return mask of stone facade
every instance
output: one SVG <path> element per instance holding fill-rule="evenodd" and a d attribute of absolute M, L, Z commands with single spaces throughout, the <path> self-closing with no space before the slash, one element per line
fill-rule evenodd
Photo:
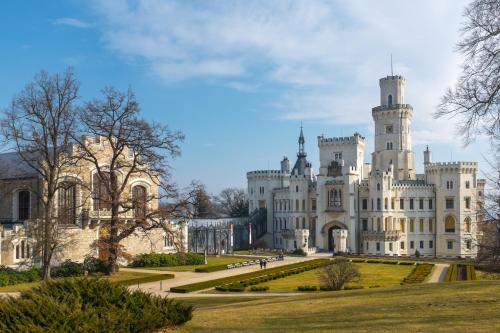
<path fill-rule="evenodd" d="M 101 204 L 95 175 L 96 171 L 91 163 L 80 160 L 77 164 L 69 167 L 61 173 L 59 182 L 69 185 L 57 192 L 54 216 L 62 221 L 58 230 L 61 234 L 62 245 L 54 254 L 54 265 L 65 260 L 82 261 L 88 255 L 98 256 L 98 251 L 96 245 L 103 223 L 110 218 L 111 212 Z M 35 240 L 27 231 L 37 220 L 42 213 L 38 200 L 38 194 L 43 192 L 44 183 L 41 178 L 14 153 L 0 154 L 0 265 L 14 266 L 24 263 L 32 263 Z M 172 239 L 172 235 L 167 235 L 163 229 L 154 229 L 147 233 L 136 232 L 123 240 L 121 244 L 129 255 L 153 252 L 174 252 L 178 249 L 187 250 L 187 223 L 169 222 L 170 228 L 179 239 Z M 145 209 L 152 212 L 158 208 L 159 186 L 146 174 L 135 174 L 128 181 L 124 196 L 132 197 L 135 187 L 140 186 L 145 196 Z M 99 161 L 105 167 L 109 148 L 104 140 L 88 137 L 85 143 L 94 150 Z M 133 209 L 121 214 L 121 218 L 133 221 L 136 213 Z M 124 159 L 131 159 L 130 152 L 126 152 Z M 76 153 L 77 146 L 74 146 L 72 153 Z M 60 209 L 59 205 L 64 205 L 65 209 Z"/>
<path fill-rule="evenodd" d="M 430 257 L 473 257 L 477 256 L 478 208 L 482 206 L 484 191 L 484 180 L 477 179 L 478 167 L 476 162 L 433 163 L 430 149 L 424 150 L 424 175 L 416 173 L 411 131 L 413 107 L 405 102 L 405 79 L 401 76 L 388 76 L 380 80 L 380 105 L 372 109 L 375 133 L 374 151 L 371 155 L 371 163 L 364 163 L 365 138 L 357 133 L 349 137 L 317 137 L 320 161 L 319 174 L 314 174 L 310 163 L 306 159 L 302 130 L 299 139 L 299 151 L 294 169 L 290 171 L 287 157 L 282 161 L 280 170 L 266 170 L 247 172 L 250 211 L 258 207 L 268 208 L 268 234 L 266 240 L 270 246 L 287 250 L 302 249 L 309 252 L 316 250 L 392 256 L 412 256 L 417 254 Z M 303 241 L 304 234 L 308 234 L 307 242 Z"/>

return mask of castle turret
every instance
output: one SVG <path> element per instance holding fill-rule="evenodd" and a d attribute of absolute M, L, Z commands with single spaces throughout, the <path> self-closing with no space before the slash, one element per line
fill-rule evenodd
<path fill-rule="evenodd" d="M 289 173 L 290 171 L 290 162 L 286 156 L 285 156 L 281 162 L 281 171 L 284 173 Z"/>
<path fill-rule="evenodd" d="M 427 145 L 425 152 L 424 150 L 424 165 L 428 165 L 428 164 L 432 163 L 432 154 Z"/>
<path fill-rule="evenodd" d="M 415 179 L 414 156 L 412 150 L 412 144 L 411 127 L 413 112 L 412 106 L 408 104 L 404 104 L 405 96 L 405 80 L 402 76 L 394 75 L 379 79 L 380 91 L 380 106 L 372 108 L 372 114 L 375 124 L 375 144 L 372 165 L 372 169 L 383 172 L 389 170 L 389 161 L 393 162 L 395 179 Z"/>

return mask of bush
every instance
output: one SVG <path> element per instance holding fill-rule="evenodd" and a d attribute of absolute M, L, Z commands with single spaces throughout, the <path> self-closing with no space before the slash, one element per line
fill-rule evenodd
<path fill-rule="evenodd" d="M 320 279 L 321 285 L 326 287 L 330 290 L 339 290 L 343 289 L 345 284 L 349 282 L 359 278 L 361 275 L 356 265 L 355 265 L 346 259 L 337 259 L 329 265 L 324 266 L 320 273 L 318 274 Z"/>
<path fill-rule="evenodd" d="M 67 260 L 64 262 L 58 267 L 53 268 L 51 274 L 52 277 L 72 277 L 83 276 L 84 274 L 84 264 L 79 263 L 71 261 L 72 260 Z"/>
<path fill-rule="evenodd" d="M 169 279 L 173 279 L 175 275 L 171 274 L 155 274 L 150 276 L 140 277 L 132 279 L 123 280 L 123 281 L 117 280 L 119 281 L 113 281 L 112 283 L 128 286 L 146 283 L 154 282 Z"/>
<path fill-rule="evenodd" d="M 293 255 L 306 256 L 307 256 L 307 253 L 302 250 L 304 249 L 295 249 L 292 253 Z"/>
<path fill-rule="evenodd" d="M 303 285 L 305 286 L 300 286 L 296 289 L 299 291 L 317 291 L 317 287 L 315 286 Z"/>
<path fill-rule="evenodd" d="M 415 265 L 415 263 L 413 262 L 399 262 L 399 265 Z"/>
<path fill-rule="evenodd" d="M 109 272 L 110 271 L 110 267 L 109 263 L 105 260 L 98 258 L 89 256 L 84 259 L 83 267 L 85 271 L 86 271 L 91 274 L 100 273 L 105 274 Z"/>
<path fill-rule="evenodd" d="M 14 269 L 3 266 L 0 266 L 0 286 L 4 286 L 17 284 L 22 283 L 39 281 L 41 278 L 41 273 L 39 269 L 35 268 L 23 271 L 19 271 Z"/>
<path fill-rule="evenodd" d="M 346 285 L 344 288 L 344 290 L 351 290 L 364 289 L 364 286 L 360 285 Z"/>
<path fill-rule="evenodd" d="M 183 303 L 179 303 L 173 300 L 148 294 L 141 291 L 130 292 L 125 286 L 114 285 L 104 279 L 95 279 L 77 278 L 48 282 L 44 282 L 41 286 L 21 294 L 20 298 L 6 298 L 0 300 L 0 331 L 7 332 L 153 332 L 160 328 L 181 324 L 191 319 L 192 315 L 192 307 Z"/>
<path fill-rule="evenodd" d="M 216 265 L 203 267 L 199 267 L 195 268 L 195 272 L 209 273 L 212 272 L 228 269 L 226 264 L 221 264 L 223 265 Z"/>
<path fill-rule="evenodd" d="M 251 291 L 262 292 L 269 290 L 269 287 L 267 286 L 252 286 L 250 289 Z"/>
<path fill-rule="evenodd" d="M 167 267 L 189 265 L 201 265 L 205 263 L 204 259 L 204 255 L 196 253 L 176 253 L 172 254 L 158 253 L 151 253 L 147 254 L 142 254 L 137 256 L 132 262 L 129 266 L 136 267 Z"/>

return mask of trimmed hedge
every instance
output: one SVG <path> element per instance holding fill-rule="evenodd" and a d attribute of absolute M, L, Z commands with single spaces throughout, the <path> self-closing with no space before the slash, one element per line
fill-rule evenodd
<path fill-rule="evenodd" d="M 249 289 L 252 291 L 257 292 L 263 292 L 269 290 L 269 287 L 267 286 L 253 286 Z"/>
<path fill-rule="evenodd" d="M 303 286 L 298 286 L 297 290 L 300 291 L 317 291 L 317 286 L 313 286 L 305 285 Z"/>
<path fill-rule="evenodd" d="M 468 266 L 467 264 L 467 280 L 475 280 L 477 279 L 474 265 L 469 264 Z"/>
<path fill-rule="evenodd" d="M 407 277 L 404 278 L 402 283 L 400 284 L 411 284 L 422 283 L 425 279 L 431 272 L 434 265 L 435 264 L 424 263 L 420 263 L 422 264 L 417 264 Z"/>
<path fill-rule="evenodd" d="M 120 332 L 124 333 L 139 332 L 156 332 L 158 329 L 183 324 L 192 318 L 192 306 L 169 299 L 153 295 L 140 291 L 130 292 L 127 287 L 109 283 L 106 279 L 76 278 L 45 282 L 38 287 L 22 293 L 19 298 L 6 298 L 0 299 L 0 332 L 32 332 L 36 333 L 51 332 Z"/>
<path fill-rule="evenodd" d="M 171 254 L 159 253 L 150 253 L 148 254 L 141 254 L 136 257 L 129 266 L 136 267 L 167 267 L 189 265 L 201 265 L 205 263 L 204 259 L 204 255 L 196 253 L 175 253 Z"/>
<path fill-rule="evenodd" d="M 276 267 L 243 274 L 196 283 L 170 288 L 170 292 L 185 293 L 211 288 L 218 286 L 222 286 L 234 283 L 246 284 L 247 286 L 254 282 L 258 279 L 259 283 L 287 276 L 291 274 L 297 274 L 303 272 L 307 269 L 313 269 L 318 268 L 331 262 L 329 259 L 316 259 L 308 261 L 302 262 Z"/>
<path fill-rule="evenodd" d="M 227 269 L 227 264 L 222 264 L 220 265 L 216 265 L 204 267 L 199 267 L 195 268 L 195 272 L 209 273 L 212 272 L 223 270 Z"/>
<path fill-rule="evenodd" d="M 449 282 L 456 281 L 457 279 L 458 270 L 458 266 L 456 263 L 452 263 L 449 267 L 445 277 L 444 282 Z"/>
<path fill-rule="evenodd" d="M 111 283 L 127 286 L 146 283 L 154 282 L 168 279 L 172 279 L 174 278 L 174 274 L 155 274 L 153 275 L 144 277 L 140 277 L 121 281 L 120 280 L 116 281 L 114 281 Z"/>
<path fill-rule="evenodd" d="M 20 271 L 10 268 L 4 266 L 0 266 L 0 287 L 3 286 L 19 284 L 19 283 L 34 282 L 41 280 L 41 273 L 39 269 L 33 268 L 29 270 Z"/>

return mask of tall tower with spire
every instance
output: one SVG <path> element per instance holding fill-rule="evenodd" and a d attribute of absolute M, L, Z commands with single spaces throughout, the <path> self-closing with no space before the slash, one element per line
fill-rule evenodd
<path fill-rule="evenodd" d="M 413 113 L 413 109 L 411 105 L 405 103 L 405 89 L 406 81 L 402 76 L 396 75 L 392 75 L 379 79 L 380 91 L 380 105 L 376 107 L 372 108 L 372 114 L 375 125 L 375 143 L 374 152 L 372 155 L 372 170 L 387 171 L 392 164 L 395 178 L 401 180 L 408 179 L 415 179 L 414 155 L 412 151 L 412 145 L 411 126 Z"/>
<path fill-rule="evenodd" d="M 305 175 L 311 172 L 311 164 L 306 160 L 307 155 L 305 151 L 305 140 L 303 132 L 303 128 L 301 125 L 300 130 L 300 134 L 298 139 L 299 149 L 297 155 L 297 160 L 292 170 L 292 174 L 297 175 Z"/>
<path fill-rule="evenodd" d="M 303 129 L 302 124 L 300 128 L 300 133 L 298 141 L 299 145 L 299 151 L 297 156 L 299 157 L 302 156 L 306 156 L 304 145 L 305 145 L 305 141 L 303 133 Z"/>

